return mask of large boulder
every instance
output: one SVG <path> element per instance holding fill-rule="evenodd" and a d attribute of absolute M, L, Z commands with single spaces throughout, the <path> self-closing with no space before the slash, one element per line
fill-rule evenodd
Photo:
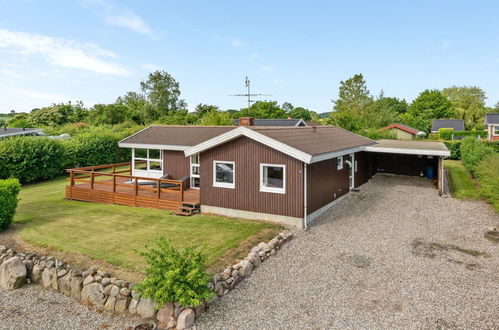
<path fill-rule="evenodd" d="M 161 323 L 167 324 L 174 315 L 174 313 L 175 307 L 173 302 L 167 302 L 164 307 L 159 310 L 157 314 L 157 320 Z"/>
<path fill-rule="evenodd" d="M 52 282 L 52 273 L 49 268 L 45 268 L 42 273 L 42 285 L 47 288 L 51 286 Z"/>
<path fill-rule="evenodd" d="M 191 308 L 187 308 L 182 311 L 179 316 L 177 320 L 177 324 L 176 326 L 177 330 L 181 330 L 190 328 L 194 323 L 195 319 L 195 313 Z"/>
<path fill-rule="evenodd" d="M 128 309 L 130 302 L 130 297 L 126 297 L 121 295 L 118 295 L 116 298 L 115 311 L 118 312 L 124 312 Z"/>
<path fill-rule="evenodd" d="M 251 273 L 253 269 L 253 264 L 250 262 L 246 260 L 242 260 L 240 263 L 241 267 L 239 270 L 239 274 L 244 277 L 248 277 Z"/>
<path fill-rule="evenodd" d="M 18 257 L 13 257 L 4 261 L 0 266 L 0 286 L 5 289 L 9 290 L 18 288 L 23 286 L 26 282 L 27 274 L 27 270 L 25 265 L 22 260 Z"/>
<path fill-rule="evenodd" d="M 155 316 L 156 312 L 155 303 L 151 300 L 146 298 L 142 298 L 138 304 L 137 309 L 137 314 L 143 318 L 151 318 Z"/>
<path fill-rule="evenodd" d="M 31 281 L 36 284 L 36 283 L 40 283 L 42 278 L 42 267 L 39 265 L 37 264 L 33 266 L 33 267 L 31 275 Z"/>
<path fill-rule="evenodd" d="M 80 300 L 81 298 L 81 293 L 83 286 L 82 282 L 83 282 L 82 278 L 78 276 L 73 276 L 71 279 L 71 297 L 77 300 Z"/>
<path fill-rule="evenodd" d="M 66 295 L 70 296 L 71 294 L 71 278 L 70 274 L 67 274 L 62 277 L 58 279 L 58 285 L 59 291 Z"/>
<path fill-rule="evenodd" d="M 106 297 L 103 291 L 103 287 L 100 283 L 96 283 L 94 282 L 84 286 L 81 295 L 83 301 L 86 302 L 90 303 L 96 306 L 104 306 L 106 299 Z"/>

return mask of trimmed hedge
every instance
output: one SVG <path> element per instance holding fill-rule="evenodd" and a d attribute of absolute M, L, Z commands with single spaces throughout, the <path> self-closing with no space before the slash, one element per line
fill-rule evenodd
<path fill-rule="evenodd" d="M 439 129 L 438 137 L 439 135 L 439 139 L 450 140 L 457 137 L 465 138 L 466 137 L 475 137 L 486 138 L 488 133 L 484 130 L 468 131 L 455 131 L 451 130 L 441 131 Z"/>
<path fill-rule="evenodd" d="M 495 209 L 499 211 L 499 153 L 485 159 L 478 164 L 475 169 L 475 174 L 480 184 L 480 194 L 489 202 L 493 205 Z"/>
<path fill-rule="evenodd" d="M 475 168 L 478 164 L 481 161 L 489 156 L 494 154 L 495 152 L 494 148 L 489 143 L 485 143 L 472 137 L 468 137 L 463 140 L 461 147 L 461 159 L 464 166 L 475 176 Z"/>
<path fill-rule="evenodd" d="M 449 158 L 458 160 L 461 159 L 461 145 L 462 141 L 458 140 L 459 141 L 445 141 L 444 143 L 449 150 L 451 154 Z"/>
<path fill-rule="evenodd" d="M 0 232 L 4 230 L 12 223 L 15 212 L 17 207 L 18 199 L 17 197 L 20 191 L 21 187 L 18 179 L 11 178 L 4 180 L 0 180 Z"/>
<path fill-rule="evenodd" d="M 43 137 L 13 137 L 0 140 L 0 179 L 14 177 L 25 183 L 48 179 L 64 173 L 65 169 L 69 168 L 98 165 L 130 161 L 131 157 L 130 150 L 118 147 L 118 141 L 131 134 L 129 131 L 115 132 L 99 129 L 97 130 L 90 130 L 68 140 L 56 140 Z"/>

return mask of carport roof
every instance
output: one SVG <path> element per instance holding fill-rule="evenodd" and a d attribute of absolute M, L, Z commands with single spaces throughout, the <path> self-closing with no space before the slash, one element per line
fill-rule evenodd
<path fill-rule="evenodd" d="M 447 148 L 444 143 L 440 142 L 420 141 L 394 140 L 378 140 L 378 144 L 370 146 L 365 147 L 365 151 L 371 152 L 390 153 L 406 154 L 421 155 L 444 156 L 450 156 L 450 152 Z"/>

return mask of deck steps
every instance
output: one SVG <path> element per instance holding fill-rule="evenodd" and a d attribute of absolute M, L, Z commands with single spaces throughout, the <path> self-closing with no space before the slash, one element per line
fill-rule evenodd
<path fill-rule="evenodd" d="M 197 204 L 182 202 L 175 213 L 176 215 L 185 216 L 191 216 L 195 214 L 200 212 L 200 204 Z"/>

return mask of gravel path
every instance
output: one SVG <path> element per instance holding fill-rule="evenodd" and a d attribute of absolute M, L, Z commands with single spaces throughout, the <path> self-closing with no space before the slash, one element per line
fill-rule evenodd
<path fill-rule="evenodd" d="M 307 232 L 301 232 L 274 257 L 266 262 L 235 290 L 215 303 L 197 322 L 198 329 L 285 329 L 322 328 L 350 329 L 409 328 L 452 329 L 456 328 L 499 329 L 499 246 L 484 239 L 483 234 L 486 228 L 499 224 L 499 216 L 484 202 L 466 202 L 451 198 L 441 198 L 425 179 L 379 175 L 362 187 L 362 193 L 347 198 L 314 223 Z"/>
<path fill-rule="evenodd" d="M 95 310 L 91 310 L 72 299 L 57 292 L 45 289 L 38 285 L 29 285 L 16 290 L 11 291 L 7 291 L 0 288 L 0 329 L 42 329 L 46 330 L 51 329 L 125 329 L 128 327 L 139 323 L 139 319 Z"/>

